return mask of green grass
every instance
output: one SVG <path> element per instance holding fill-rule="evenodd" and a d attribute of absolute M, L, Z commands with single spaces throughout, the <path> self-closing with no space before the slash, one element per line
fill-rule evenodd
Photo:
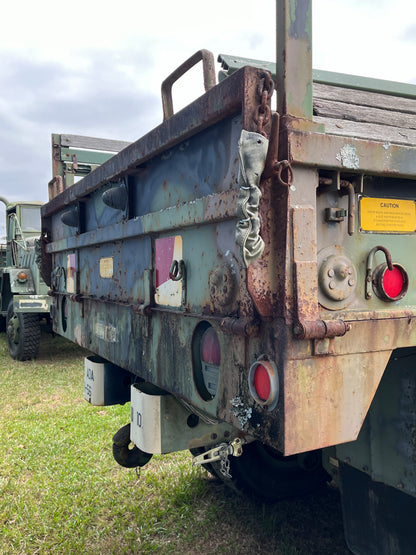
<path fill-rule="evenodd" d="M 112 456 L 112 435 L 129 420 L 129 406 L 92 407 L 83 400 L 83 359 L 85 352 L 64 340 L 43 335 L 39 360 L 20 363 L 9 358 L 5 335 L 0 333 L 0 374 L 1 394 L 0 427 L 0 554 L 97 554 L 170 553 L 193 554 L 200 552 L 215 553 L 348 554 L 343 537 L 341 511 L 337 492 L 329 489 L 317 495 L 270 505 L 258 503 L 237 496 L 201 469 L 192 467 L 190 454 L 186 452 L 153 457 L 141 473 L 118 466 Z"/>

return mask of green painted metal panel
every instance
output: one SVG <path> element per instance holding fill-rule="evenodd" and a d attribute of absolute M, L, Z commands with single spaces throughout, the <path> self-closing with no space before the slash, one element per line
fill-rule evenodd
<path fill-rule="evenodd" d="M 328 71 L 313 69 L 313 82 L 336 86 L 344 88 L 349 88 L 368 91 L 397 96 L 412 98 L 416 98 L 416 85 L 412 84 L 379 79 Z M 274 79 L 276 79 L 276 63 L 230 55 L 220 54 L 218 60 L 222 65 L 223 70 L 220 74 L 220 78 L 223 79 L 241 68 L 247 66 L 257 67 L 271 72 Z"/>
<path fill-rule="evenodd" d="M 113 156 L 114 156 L 114 153 L 90 151 L 64 147 L 61 147 L 60 151 L 61 153 L 60 157 L 61 161 L 71 163 L 73 162 L 73 156 L 76 156 L 76 160 L 78 163 L 82 163 L 94 165 L 99 165 L 105 162 Z"/>

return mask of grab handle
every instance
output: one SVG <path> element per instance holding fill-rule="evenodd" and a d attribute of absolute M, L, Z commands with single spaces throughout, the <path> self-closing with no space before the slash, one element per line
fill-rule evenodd
<path fill-rule="evenodd" d="M 200 61 L 202 61 L 203 67 L 203 74 L 205 91 L 207 91 L 216 85 L 214 56 L 210 51 L 203 49 L 197 52 L 182 64 L 165 79 L 162 84 L 161 91 L 162 96 L 163 116 L 164 121 L 170 118 L 174 114 L 172 96 L 172 85 L 189 70 Z"/>

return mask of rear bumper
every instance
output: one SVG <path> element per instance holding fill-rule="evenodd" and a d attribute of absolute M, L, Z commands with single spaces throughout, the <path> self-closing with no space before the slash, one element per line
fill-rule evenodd
<path fill-rule="evenodd" d="M 49 313 L 52 299 L 47 295 L 15 295 L 13 298 L 13 305 L 15 313 Z"/>

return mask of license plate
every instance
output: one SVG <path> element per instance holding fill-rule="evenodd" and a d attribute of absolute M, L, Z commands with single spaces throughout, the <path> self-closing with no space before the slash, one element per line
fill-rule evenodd
<path fill-rule="evenodd" d="M 362 197 L 360 200 L 360 230 L 364 232 L 387 233 L 401 233 L 406 234 L 415 233 L 416 229 L 416 206 L 415 201 L 411 200 Z"/>

